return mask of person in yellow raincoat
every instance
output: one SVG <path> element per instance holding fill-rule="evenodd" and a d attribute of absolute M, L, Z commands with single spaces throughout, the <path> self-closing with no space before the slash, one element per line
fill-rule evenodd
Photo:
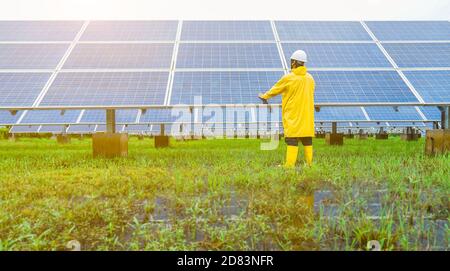
<path fill-rule="evenodd" d="M 289 168 L 294 167 L 297 160 L 298 152 L 298 142 L 301 141 L 304 149 L 306 163 L 311 166 L 313 157 L 312 140 L 315 134 L 314 123 L 314 98 L 315 82 L 312 76 L 307 71 L 305 64 L 307 61 L 307 56 L 305 52 L 301 50 L 297 50 L 291 57 L 291 73 L 284 76 L 267 92 L 258 96 L 265 104 L 269 98 L 282 94 L 282 119 L 285 139 L 287 146 L 286 160 L 285 167 Z"/>

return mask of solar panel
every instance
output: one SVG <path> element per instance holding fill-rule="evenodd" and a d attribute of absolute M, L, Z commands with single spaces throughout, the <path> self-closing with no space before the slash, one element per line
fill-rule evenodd
<path fill-rule="evenodd" d="M 290 40 L 295 41 L 371 41 L 371 38 L 367 32 L 359 22 L 345 21 L 275 21 L 276 28 L 281 41 L 286 41 Z"/>
<path fill-rule="evenodd" d="M 40 110 L 36 111 L 28 111 L 25 115 L 21 121 L 21 123 L 32 124 L 56 123 L 75 123 L 81 111 L 79 110 L 71 110 L 65 111 L 62 116 L 61 111 L 57 110 Z"/>
<path fill-rule="evenodd" d="M 106 121 L 106 110 L 86 110 L 80 120 L 80 123 L 105 123 Z M 117 124 L 118 123 L 134 123 L 136 120 L 138 112 L 138 110 L 116 110 L 115 115 Z"/>
<path fill-rule="evenodd" d="M 92 73 L 86 72 L 68 72 L 66 73 L 59 73 L 55 80 L 44 97 L 40 105 L 45 106 L 82 106 L 95 105 L 99 106 L 120 105 L 142 105 L 163 104 L 168 80 L 168 72 L 96 72 Z"/>
<path fill-rule="evenodd" d="M 40 127 L 39 125 L 31 125 L 29 126 L 14 126 L 10 129 L 10 133 L 37 133 Z"/>
<path fill-rule="evenodd" d="M 172 109 L 152 109 L 145 112 L 145 113 L 141 114 L 139 122 L 142 123 L 167 123 L 179 121 L 182 122 L 188 122 L 192 121 L 192 115 L 188 109 L 179 109 L 181 110 L 176 109 L 170 110 Z"/>
<path fill-rule="evenodd" d="M 18 120 L 23 112 L 17 112 L 16 115 L 12 115 L 9 111 L 4 110 L 0 110 L 0 125 L 4 125 L 15 124 Z"/>
<path fill-rule="evenodd" d="M 67 128 L 67 133 L 72 133 L 77 134 L 88 133 L 86 134 L 92 133 L 95 131 L 96 125 L 92 124 L 93 125 L 70 125 L 68 129 Z"/>
<path fill-rule="evenodd" d="M 282 69 L 283 68 L 277 47 L 275 43 L 229 44 L 215 44 L 193 43 L 189 44 L 185 43 L 184 44 L 180 44 L 177 61 L 177 68 L 278 68 Z"/>
<path fill-rule="evenodd" d="M 151 68 L 162 68 L 169 69 L 171 65 L 172 56 L 174 44 L 170 43 L 158 44 L 78 44 L 74 49 L 65 63 L 64 68 L 69 69 L 115 69 L 119 68 L 124 69 Z"/>
<path fill-rule="evenodd" d="M 39 129 L 39 133 L 47 133 L 60 134 L 66 131 L 67 128 L 65 126 L 53 125 L 44 125 Z"/>
<path fill-rule="evenodd" d="M 0 41 L 73 41 L 83 24 L 81 21 L 0 21 Z"/>
<path fill-rule="evenodd" d="M 50 77 L 51 73 L 11 73 L 0 73 L 0 106 L 32 106 L 34 102 L 47 82 Z"/>
<path fill-rule="evenodd" d="M 440 121 L 441 119 L 441 112 L 437 107 L 423 106 L 424 107 L 420 107 L 420 109 L 428 120 L 435 121 Z"/>
<path fill-rule="evenodd" d="M 68 44 L 0 44 L 0 69 L 55 69 L 59 62 L 62 58 L 69 46 Z"/>
<path fill-rule="evenodd" d="M 399 67 L 450 67 L 450 43 L 407 43 L 403 44 L 399 43 L 386 43 L 388 44 L 383 44 L 383 46 Z"/>
<path fill-rule="evenodd" d="M 271 26 L 270 21 L 184 21 L 182 27 L 181 40 L 209 41 L 210 40 L 222 41 L 262 40 L 275 40 Z"/>
<path fill-rule="evenodd" d="M 178 21 L 94 21 L 89 23 L 89 24 L 81 38 L 81 41 L 175 41 L 178 25 Z"/>
<path fill-rule="evenodd" d="M 421 117 L 415 108 L 416 107 L 398 107 L 398 111 L 395 111 L 393 107 L 365 107 L 366 112 L 371 120 L 380 121 L 404 120 L 408 120 L 419 121 L 423 119 Z"/>
<path fill-rule="evenodd" d="M 363 112 L 360 107 L 325 107 L 321 108 L 320 112 L 315 112 L 315 120 L 316 122 L 325 121 L 335 121 L 366 120 L 366 118 Z"/>
<path fill-rule="evenodd" d="M 366 44 L 330 43 L 283 43 L 282 46 L 287 63 L 290 63 L 290 57 L 295 51 L 300 49 L 305 51 L 308 55 L 307 67 L 323 67 L 330 68 L 334 67 L 345 68 L 361 68 L 392 67 L 387 59 L 376 44 Z"/>
<path fill-rule="evenodd" d="M 450 23 L 445 21 L 371 21 L 366 23 L 370 29 L 378 39 L 383 41 L 394 40 L 450 40 Z"/>
<path fill-rule="evenodd" d="M 450 102 L 450 71 L 404 71 L 405 75 L 419 93 L 425 102 L 429 103 L 436 102 Z"/>
<path fill-rule="evenodd" d="M 264 92 L 271 88 L 273 84 L 277 82 L 283 74 L 282 72 L 268 72 L 264 71 L 252 72 L 230 72 L 176 72 L 175 74 L 171 98 L 171 104 L 194 104 L 194 96 L 202 97 L 202 103 L 209 104 L 231 104 L 254 103 L 260 103 L 258 96 L 258 92 Z M 281 102 L 279 98 L 272 102 Z"/>
<path fill-rule="evenodd" d="M 398 74 L 396 71 L 312 71 L 311 73 L 316 81 L 315 100 L 316 103 L 339 102 L 353 102 L 357 103 L 374 102 L 378 103 L 393 102 L 403 103 L 412 102 L 417 102 L 416 98 Z"/>

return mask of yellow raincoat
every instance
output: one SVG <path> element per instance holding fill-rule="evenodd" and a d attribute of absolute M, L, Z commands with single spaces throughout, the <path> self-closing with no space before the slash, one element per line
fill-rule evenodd
<path fill-rule="evenodd" d="M 315 83 L 313 77 L 307 72 L 306 67 L 302 66 L 292 70 L 292 72 L 282 77 L 271 89 L 261 96 L 265 100 L 277 95 L 282 94 L 282 119 L 285 137 L 314 137 L 315 133 L 314 124 L 314 95 Z"/>

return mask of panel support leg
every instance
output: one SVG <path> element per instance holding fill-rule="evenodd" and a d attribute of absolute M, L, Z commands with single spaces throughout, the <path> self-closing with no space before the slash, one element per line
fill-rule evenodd
<path fill-rule="evenodd" d="M 384 130 L 384 127 L 380 127 L 379 132 L 379 133 L 375 135 L 375 139 L 381 140 L 385 140 L 388 139 L 388 132 L 387 134 Z"/>
<path fill-rule="evenodd" d="M 159 136 L 155 136 L 155 148 L 161 148 L 168 147 L 169 145 L 169 137 L 165 135 L 165 124 L 160 124 L 160 134 Z"/>
<path fill-rule="evenodd" d="M 437 129 L 436 125 L 434 130 L 427 130 L 426 134 L 426 138 L 425 153 L 428 155 L 440 155 L 445 154 L 450 152 L 450 105 L 445 107 L 438 107 L 441 112 L 441 129 Z"/>
<path fill-rule="evenodd" d="M 128 135 L 126 134 L 116 133 L 116 128 L 115 109 L 106 109 L 106 133 L 98 133 L 94 134 L 92 138 L 93 142 L 93 157 L 104 157 L 108 158 L 119 157 L 124 157 L 128 155 Z"/>
<path fill-rule="evenodd" d="M 450 106 L 445 106 L 447 107 L 441 107 L 439 108 L 441 112 L 441 128 L 444 129 L 450 129 Z"/>
<path fill-rule="evenodd" d="M 338 123 L 334 122 L 332 124 L 332 129 L 331 133 L 327 133 L 325 139 L 327 144 L 330 145 L 343 145 L 343 140 L 344 134 L 342 133 L 337 133 L 337 124 Z"/>
<path fill-rule="evenodd" d="M 116 132 L 116 125 L 115 110 L 113 109 L 107 109 L 106 112 L 106 132 L 112 134 Z"/>

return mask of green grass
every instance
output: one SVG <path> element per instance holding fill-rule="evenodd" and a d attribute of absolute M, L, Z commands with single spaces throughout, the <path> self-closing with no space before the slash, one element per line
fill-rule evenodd
<path fill-rule="evenodd" d="M 314 164 L 312 168 L 303 167 L 301 151 L 296 170 L 285 170 L 276 166 L 284 161 L 284 143 L 275 151 L 260 151 L 260 140 L 239 139 L 231 140 L 205 140 L 181 142 L 171 141 L 171 148 L 155 150 L 152 140 L 129 139 L 129 158 L 107 159 L 92 159 L 91 140 L 73 140 L 70 145 L 58 145 L 54 139 L 21 139 L 17 143 L 0 139 L 0 250 L 63 250 L 69 240 L 78 240 L 83 250 L 250 250 L 272 249 L 283 250 L 366 249 L 367 240 L 378 239 L 385 250 L 449 249 L 449 232 L 450 156 L 428 157 L 423 154 L 424 141 L 405 142 L 396 137 L 385 141 L 347 139 L 343 147 L 326 146 L 323 139 L 314 139 Z M 315 211 L 306 205 L 306 197 L 319 190 L 331 190 L 335 196 L 329 201 L 341 214 L 335 218 L 327 218 L 322 207 Z M 364 208 L 370 200 L 371 192 L 381 189 L 382 218 L 371 219 Z M 430 226 L 439 221 L 445 225 L 439 231 Z M 167 220 L 158 222 L 153 221 L 158 214 Z M 223 206 L 232 210 L 228 216 Z"/>

